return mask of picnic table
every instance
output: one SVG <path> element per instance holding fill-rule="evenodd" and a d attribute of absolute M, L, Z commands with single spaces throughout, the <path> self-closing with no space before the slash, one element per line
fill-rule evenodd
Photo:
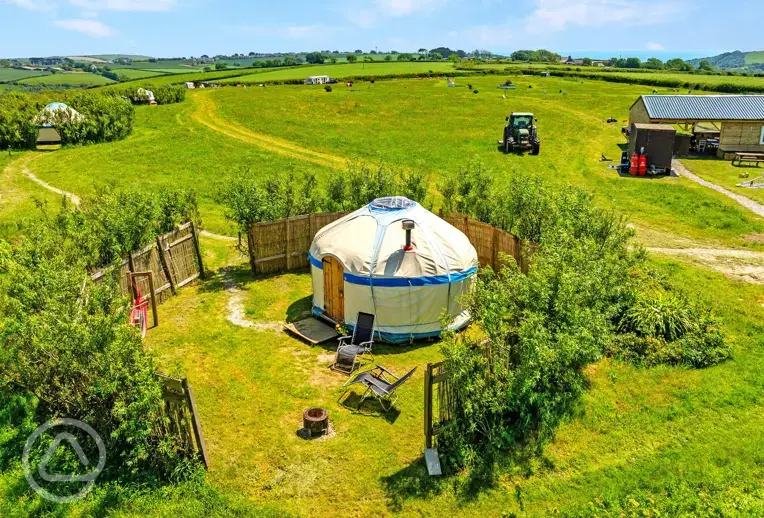
<path fill-rule="evenodd" d="M 732 165 L 735 165 L 742 166 L 745 161 L 745 163 L 754 164 L 758 167 L 758 163 L 764 162 L 764 153 L 755 153 L 737 152 L 735 156 L 732 161 Z"/>

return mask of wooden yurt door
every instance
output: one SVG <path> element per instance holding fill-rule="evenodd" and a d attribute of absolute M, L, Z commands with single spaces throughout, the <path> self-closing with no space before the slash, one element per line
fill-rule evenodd
<path fill-rule="evenodd" d="M 325 257 L 322 262 L 324 275 L 324 308 L 327 316 L 336 322 L 344 322 L 344 268 L 340 261 L 332 257 Z"/>

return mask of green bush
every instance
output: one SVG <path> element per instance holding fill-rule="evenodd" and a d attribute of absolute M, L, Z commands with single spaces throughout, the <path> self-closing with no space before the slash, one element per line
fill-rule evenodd
<path fill-rule="evenodd" d="M 80 119 L 71 119 L 66 111 L 56 111 L 51 124 L 58 129 L 64 145 L 80 145 L 113 141 L 125 138 L 132 132 L 134 120 L 134 110 L 130 103 L 119 97 L 106 93 L 79 90 L 64 92 L 22 93 L 12 92 L 0 97 L 0 147 L 9 148 L 33 148 L 37 135 L 37 127 L 34 121 L 44 106 L 54 101 L 63 102 L 84 116 Z"/>
<path fill-rule="evenodd" d="M 596 208 L 590 195 L 572 188 L 559 191 L 549 188 L 537 178 L 520 176 L 508 192 L 492 186 L 489 180 L 480 192 L 495 194 L 491 199 L 504 198 L 506 204 L 489 204 L 471 197 L 471 192 L 458 192 L 456 203 L 464 209 L 478 210 L 485 220 L 503 220 L 506 227 L 521 229 L 522 234 L 537 236 L 538 244 L 527 276 L 513 263 L 498 273 L 487 270 L 482 273 L 467 303 L 478 329 L 473 333 L 446 337 L 442 343 L 442 350 L 457 403 L 453 422 L 439 438 L 443 448 L 458 464 L 481 468 L 476 471 L 490 473 L 501 451 L 526 445 L 537 446 L 553 435 L 560 422 L 572 413 L 586 386 L 584 368 L 600 358 L 615 333 L 613 322 L 622 311 L 634 288 L 633 270 L 641 265 L 643 253 L 631 245 L 633 233 L 619 217 Z M 472 166 L 468 179 L 455 181 L 463 186 L 491 175 Z M 511 201 L 509 192 L 523 193 L 519 201 Z"/>
<path fill-rule="evenodd" d="M 115 280 L 108 278 L 96 285 L 90 281 L 86 254 L 82 254 L 81 243 L 51 221 L 45 221 L 28 229 L 25 238 L 16 247 L 0 246 L 0 277 L 3 283 L 0 295 L 0 389 L 7 390 L 13 384 L 34 395 L 39 402 L 36 411 L 37 422 L 57 417 L 78 419 L 91 425 L 103 439 L 108 453 L 105 477 L 127 479 L 146 476 L 161 479 L 169 477 L 181 459 L 175 438 L 156 436 L 155 429 L 161 421 L 161 387 L 155 375 L 157 364 L 152 354 L 144 350 L 137 330 L 128 323 L 129 304 L 119 295 Z M 74 460 L 65 455 L 55 457 L 59 466 Z"/>
<path fill-rule="evenodd" d="M 729 339 L 725 336 L 717 319 L 709 312 L 701 311 L 682 296 L 661 291 L 649 295 L 639 294 L 633 304 L 626 309 L 620 320 L 620 333 L 606 350 L 607 354 L 637 365 L 652 366 L 661 364 L 672 365 L 680 365 L 693 368 L 703 368 L 723 362 L 731 357 L 732 349 Z"/>

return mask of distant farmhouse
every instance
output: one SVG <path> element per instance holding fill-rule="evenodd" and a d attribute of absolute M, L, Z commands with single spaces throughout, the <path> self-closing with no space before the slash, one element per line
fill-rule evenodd
<path fill-rule="evenodd" d="M 643 95 L 630 107 L 630 123 L 669 124 L 678 126 L 699 136 L 715 131 L 718 135 L 718 144 L 717 157 L 731 160 L 737 152 L 764 152 L 764 95 Z"/>

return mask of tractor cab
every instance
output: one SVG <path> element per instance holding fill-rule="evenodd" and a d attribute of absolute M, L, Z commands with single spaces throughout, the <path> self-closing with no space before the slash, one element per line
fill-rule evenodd
<path fill-rule="evenodd" d="M 506 119 L 507 123 L 504 130 L 504 140 L 500 142 L 505 153 L 510 153 L 517 149 L 526 150 L 530 150 L 533 155 L 539 154 L 540 148 L 540 141 L 537 136 L 537 129 L 535 125 L 537 121 L 532 113 L 514 112 Z"/>

